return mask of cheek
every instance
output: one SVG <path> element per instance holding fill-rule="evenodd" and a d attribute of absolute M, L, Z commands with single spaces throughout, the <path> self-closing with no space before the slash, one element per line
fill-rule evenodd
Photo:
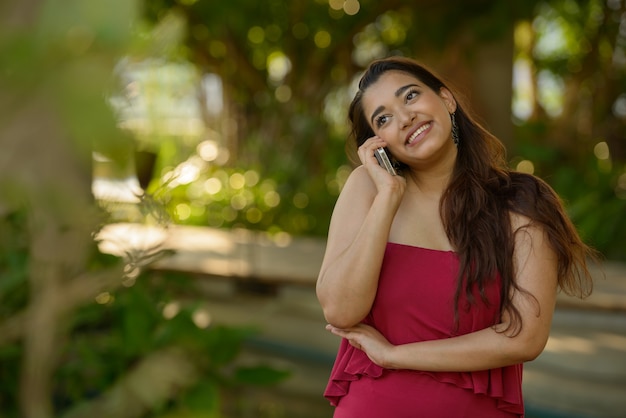
<path fill-rule="evenodd" d="M 393 126 L 391 123 L 386 125 L 379 129 L 374 129 L 374 134 L 380 138 L 388 142 L 393 142 L 394 139 L 396 135 L 397 131 Z"/>
<path fill-rule="evenodd" d="M 445 105 L 442 105 L 440 109 L 441 109 L 437 116 L 439 120 L 439 122 L 444 131 L 446 131 L 446 132 L 451 130 L 451 118 L 450 113 Z"/>
<path fill-rule="evenodd" d="M 445 132 L 450 132 L 451 135 L 452 126 L 451 117 L 449 113 L 445 113 L 443 116 L 442 124 L 444 128 Z"/>

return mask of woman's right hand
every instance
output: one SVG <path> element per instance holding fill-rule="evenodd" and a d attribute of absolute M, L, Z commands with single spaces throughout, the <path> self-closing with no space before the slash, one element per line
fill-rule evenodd
<path fill-rule="evenodd" d="M 379 193 L 385 191 L 398 191 L 401 197 L 406 187 L 406 179 L 401 175 L 393 176 L 385 169 L 379 165 L 375 155 L 376 150 L 381 147 L 386 147 L 387 143 L 381 138 L 377 136 L 373 136 L 364 142 L 358 149 L 358 155 L 362 163 L 367 170 Z"/>

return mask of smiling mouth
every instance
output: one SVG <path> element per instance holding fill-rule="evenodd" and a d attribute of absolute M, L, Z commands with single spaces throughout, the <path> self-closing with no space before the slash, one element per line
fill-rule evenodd
<path fill-rule="evenodd" d="M 429 122 L 422 125 L 412 134 L 410 136 L 407 141 L 407 144 L 411 145 L 410 144 L 415 141 L 416 138 L 422 133 L 431 127 L 431 123 Z"/>

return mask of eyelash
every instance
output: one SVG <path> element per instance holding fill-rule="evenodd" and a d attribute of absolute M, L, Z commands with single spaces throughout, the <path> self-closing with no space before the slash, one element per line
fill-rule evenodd
<path fill-rule="evenodd" d="M 416 89 L 412 89 L 406 94 L 405 99 L 406 103 L 407 102 L 415 98 L 410 96 L 414 95 L 416 96 L 420 94 L 420 92 Z M 382 120 L 388 118 L 388 116 L 386 115 L 380 115 L 376 120 L 376 127 L 379 128 L 386 123 L 386 120 Z"/>
<path fill-rule="evenodd" d="M 376 120 L 376 127 L 379 128 L 386 122 L 382 120 L 388 117 L 385 115 L 380 115 Z"/>
<path fill-rule="evenodd" d="M 409 97 L 410 95 L 415 94 L 416 96 L 420 94 L 420 90 L 419 92 L 417 89 L 412 89 L 407 93 L 406 98 L 407 101 L 410 100 Z"/>

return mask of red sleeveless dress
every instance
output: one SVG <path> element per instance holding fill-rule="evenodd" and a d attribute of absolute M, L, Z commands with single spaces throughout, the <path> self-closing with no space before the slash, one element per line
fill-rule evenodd
<path fill-rule="evenodd" d="M 342 340 L 324 396 L 335 406 L 334 418 L 452 418 L 470 417 L 475 418 L 523 417 L 524 411 L 522 393 L 522 364 L 500 368 L 474 372 L 432 372 L 384 369 L 370 361 L 364 353 Z M 377 295 L 370 313 L 364 322 L 376 328 L 394 345 L 452 337 L 455 331 L 454 316 L 454 296 L 459 265 L 456 253 L 392 243 L 388 243 L 381 269 Z M 483 329 L 499 322 L 500 282 L 499 277 L 485 290 L 490 303 L 483 303 L 479 295 L 475 297 L 476 303 L 466 310 L 467 300 L 460 298 L 459 321 L 456 334 L 460 335 Z"/>

